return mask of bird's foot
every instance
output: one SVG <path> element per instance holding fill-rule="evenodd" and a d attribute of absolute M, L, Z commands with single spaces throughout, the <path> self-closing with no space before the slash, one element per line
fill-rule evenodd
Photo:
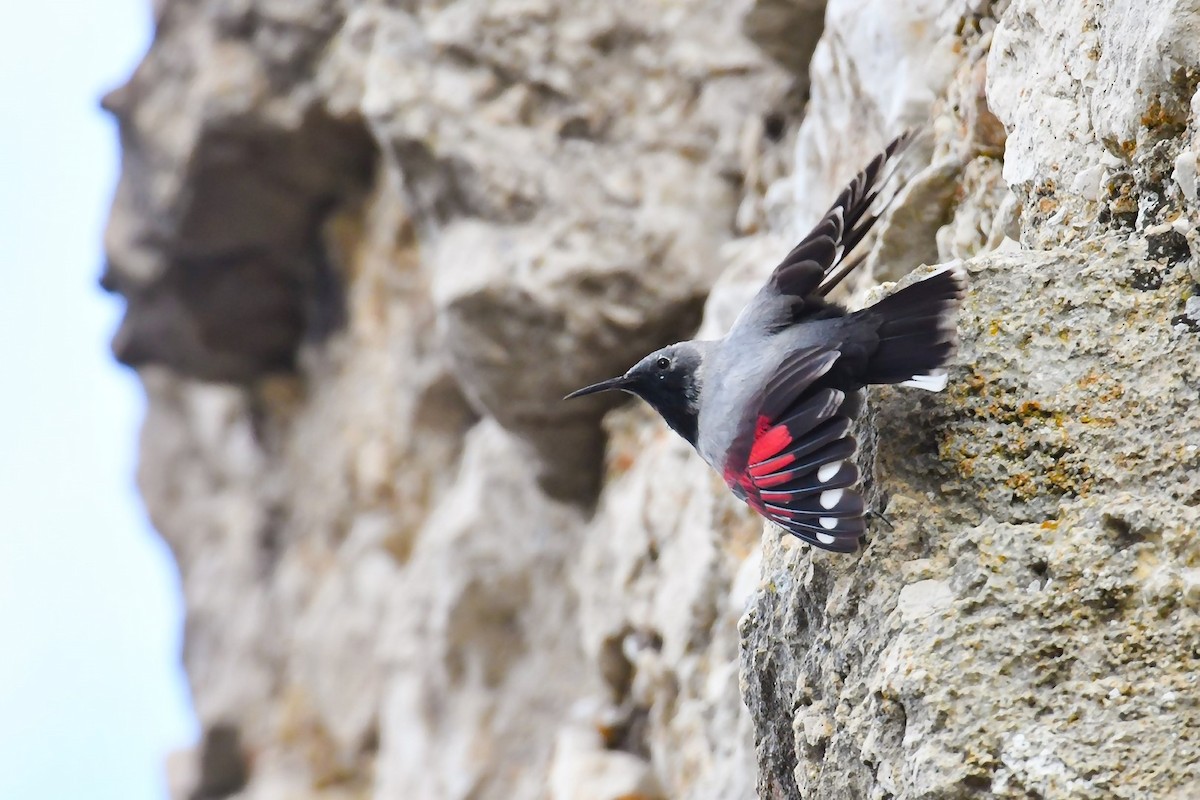
<path fill-rule="evenodd" d="M 868 510 L 865 515 L 868 519 L 877 519 L 887 526 L 888 529 L 894 531 L 894 526 L 880 511 L 872 510 Z"/>

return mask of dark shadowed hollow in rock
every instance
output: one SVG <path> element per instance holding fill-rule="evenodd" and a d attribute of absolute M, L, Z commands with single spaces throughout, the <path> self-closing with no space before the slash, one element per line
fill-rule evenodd
<path fill-rule="evenodd" d="M 204 738 L 172 768 L 178 797 L 504 799 L 1192 798 L 1200 795 L 1200 432 L 1200 233 L 1200 16 L 1191 3 L 1021 0 L 682 0 L 673 4 L 556 1 L 207 2 L 159 4 L 156 40 L 128 84 L 104 101 L 120 122 L 124 168 L 106 238 L 105 287 L 129 301 L 113 350 L 140 373 L 148 396 L 138 480 L 153 521 L 179 560 L 188 612 L 184 655 Z M 860 554 L 816 553 L 759 521 L 643 406 L 560 402 L 567 391 L 622 372 L 648 351 L 696 333 L 719 336 L 776 263 L 880 145 L 911 125 L 928 130 L 845 302 L 862 306 L 918 266 L 962 260 L 971 284 L 959 321 L 960 352 L 944 393 L 873 390 L 859 457 L 877 517 Z"/>
<path fill-rule="evenodd" d="M 322 109 L 307 109 L 290 127 L 238 116 L 205 122 L 195 133 L 198 139 L 182 159 L 161 164 L 137 113 L 137 80 L 106 98 L 105 107 L 120 120 L 124 172 L 114 207 L 109 263 L 101 285 L 125 296 L 129 308 L 112 344 L 117 359 L 131 366 L 163 364 L 182 374 L 208 381 L 248 384 L 265 375 L 295 371 L 298 351 L 305 340 L 319 344 L 344 323 L 344 265 L 329 232 L 339 214 L 354 214 L 373 178 L 378 152 L 361 119 L 335 119 Z"/>

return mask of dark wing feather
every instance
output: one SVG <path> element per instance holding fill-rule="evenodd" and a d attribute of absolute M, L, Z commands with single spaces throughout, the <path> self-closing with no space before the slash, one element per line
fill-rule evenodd
<path fill-rule="evenodd" d="M 757 411 L 757 416 L 769 419 L 779 419 L 805 390 L 828 372 L 841 354 L 835 350 L 823 350 L 819 347 L 810 347 L 790 353 L 764 386 L 760 407 Z"/>
<path fill-rule="evenodd" d="M 731 453 L 723 470 L 728 484 L 759 513 L 815 547 L 842 552 L 854 551 L 864 530 L 862 497 L 854 488 L 860 473 L 851 460 L 857 448 L 844 407 L 846 396 L 841 390 L 814 386 L 832 367 L 840 356 L 840 351 L 812 347 L 795 352 L 788 357 L 767 384 L 755 413 L 744 420 L 745 436 L 739 438 L 747 444 Z"/>
<path fill-rule="evenodd" d="M 814 229 L 785 257 L 772 274 L 769 285 L 781 294 L 806 297 L 814 294 L 823 297 L 859 264 L 859 259 L 844 263 L 844 259 L 865 237 L 884 210 L 880 209 L 873 214 L 868 211 L 879 195 L 880 188 L 890 176 L 895 163 L 913 139 L 913 133 L 909 131 L 896 138 L 878 155 L 846 186 Z"/>

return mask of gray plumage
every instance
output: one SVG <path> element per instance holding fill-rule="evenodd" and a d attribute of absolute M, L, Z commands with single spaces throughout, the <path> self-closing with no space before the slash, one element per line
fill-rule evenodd
<path fill-rule="evenodd" d="M 861 410 L 862 388 L 870 384 L 903 384 L 935 391 L 945 387 L 945 365 L 956 347 L 954 315 L 965 288 L 961 269 L 946 267 L 867 308 L 853 313 L 824 298 L 859 263 L 845 258 L 867 234 L 879 215 L 870 211 L 891 166 L 911 140 L 907 134 L 896 139 L 847 186 L 812 232 L 790 252 L 721 340 L 680 342 L 646 356 L 625 374 L 575 392 L 568 398 L 616 388 L 642 397 L 722 475 L 734 493 L 768 519 L 815 546 L 842 552 L 855 550 L 865 529 L 863 501 L 855 487 L 860 477 L 852 459 L 857 445 L 848 431 Z"/>

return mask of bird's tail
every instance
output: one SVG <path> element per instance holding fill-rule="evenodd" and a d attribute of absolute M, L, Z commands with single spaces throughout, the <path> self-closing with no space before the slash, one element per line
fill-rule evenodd
<path fill-rule="evenodd" d="M 955 315 L 966 288 L 965 270 L 956 262 L 856 313 L 871 317 L 877 326 L 879 345 L 866 367 L 865 381 L 870 384 L 898 384 L 934 391 L 942 391 L 947 381 L 945 366 L 956 350 L 957 342 Z"/>

